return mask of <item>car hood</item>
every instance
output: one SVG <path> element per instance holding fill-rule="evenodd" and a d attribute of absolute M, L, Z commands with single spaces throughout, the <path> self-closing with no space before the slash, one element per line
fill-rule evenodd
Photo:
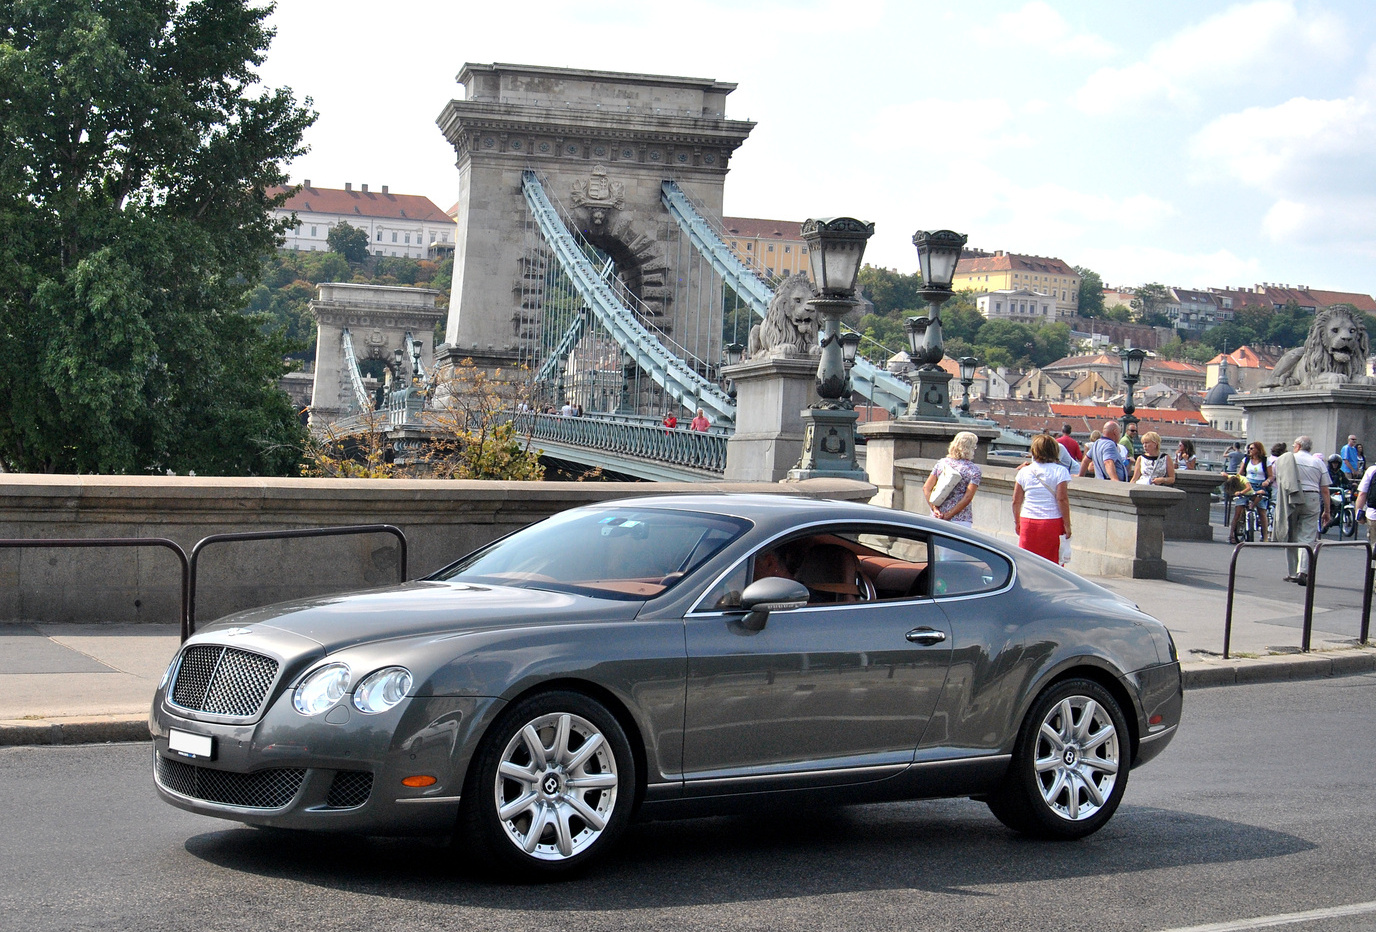
<path fill-rule="evenodd" d="M 399 586 L 284 602 L 231 615 L 201 630 L 208 635 L 223 627 L 261 627 L 290 633 L 319 643 L 329 653 L 364 642 L 427 636 L 445 636 L 495 628 L 628 620 L 638 615 L 642 602 L 601 599 L 546 590 L 417 580 Z"/>

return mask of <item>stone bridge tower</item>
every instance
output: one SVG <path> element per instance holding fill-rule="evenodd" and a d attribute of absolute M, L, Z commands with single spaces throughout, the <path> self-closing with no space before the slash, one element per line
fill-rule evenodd
<path fill-rule="evenodd" d="M 430 372 L 434 362 L 433 331 L 446 312 L 436 307 L 436 300 L 442 293 L 431 289 L 339 283 L 321 283 L 308 307 L 317 321 L 317 355 L 309 425 L 317 430 L 356 411 L 348 373 L 348 360 L 344 357 L 342 336 L 345 329 L 349 330 L 356 358 L 360 363 L 373 358 L 395 370 L 395 354 L 398 349 L 403 355 L 402 371 L 393 374 L 409 377 L 411 361 L 406 357 L 405 335 L 408 331 L 421 346 L 421 364 Z"/>
<path fill-rule="evenodd" d="M 589 241 L 611 256 L 628 288 L 649 306 L 647 326 L 671 335 L 697 324 L 687 318 L 721 302 L 701 302 L 666 244 L 672 222 L 659 197 L 662 180 L 673 179 L 712 214 L 721 215 L 724 179 L 733 153 L 744 141 L 755 124 L 725 119 L 725 99 L 736 85 L 703 79 L 502 64 L 469 64 L 457 75 L 466 95 L 449 103 L 437 122 L 456 150 L 459 179 L 456 250 L 446 338 L 449 362 L 471 357 L 481 365 L 500 366 L 517 358 L 530 324 L 529 309 L 521 308 L 523 276 L 539 276 L 541 271 L 524 268 L 527 208 L 520 188 L 523 169 L 540 173 L 547 192 L 569 210 Z"/>

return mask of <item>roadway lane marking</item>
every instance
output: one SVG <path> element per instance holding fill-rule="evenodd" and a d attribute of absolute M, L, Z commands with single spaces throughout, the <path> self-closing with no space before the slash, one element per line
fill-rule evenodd
<path fill-rule="evenodd" d="M 1235 930 L 1251 930 L 1326 919 L 1376 913 L 1376 901 L 1336 907 L 1318 909 L 1301 912 L 1261 917 L 1250 919 L 1169 929 L 1162 932 L 1235 932 Z"/>

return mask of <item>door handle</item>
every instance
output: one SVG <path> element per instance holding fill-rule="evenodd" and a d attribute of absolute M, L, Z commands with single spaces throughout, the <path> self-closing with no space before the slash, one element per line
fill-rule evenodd
<path fill-rule="evenodd" d="M 942 631 L 926 627 L 918 627 L 908 632 L 905 637 L 907 641 L 927 645 L 937 644 L 946 640 L 946 634 Z"/>

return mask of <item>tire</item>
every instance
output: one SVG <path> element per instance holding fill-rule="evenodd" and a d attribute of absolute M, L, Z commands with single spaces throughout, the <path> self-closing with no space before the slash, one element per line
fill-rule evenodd
<path fill-rule="evenodd" d="M 1357 525 L 1355 511 L 1344 506 L 1341 516 L 1341 536 L 1344 538 L 1355 538 L 1357 533 Z"/>
<path fill-rule="evenodd" d="M 465 783 L 455 844 L 464 848 L 471 864 L 485 871 L 499 865 L 525 880 L 561 875 L 584 867 L 610 849 L 630 819 L 636 792 L 635 760 L 623 728 L 604 706 L 579 692 L 559 691 L 530 696 L 505 709 L 487 730 Z"/>
<path fill-rule="evenodd" d="M 986 801 L 994 815 L 1010 829 L 1036 837 L 1055 840 L 1084 838 L 1101 828 L 1114 814 L 1125 792 L 1131 755 L 1129 729 L 1118 702 L 1100 685 L 1087 679 L 1072 679 L 1052 685 L 1037 698 L 1023 723 L 1004 785 Z"/>

